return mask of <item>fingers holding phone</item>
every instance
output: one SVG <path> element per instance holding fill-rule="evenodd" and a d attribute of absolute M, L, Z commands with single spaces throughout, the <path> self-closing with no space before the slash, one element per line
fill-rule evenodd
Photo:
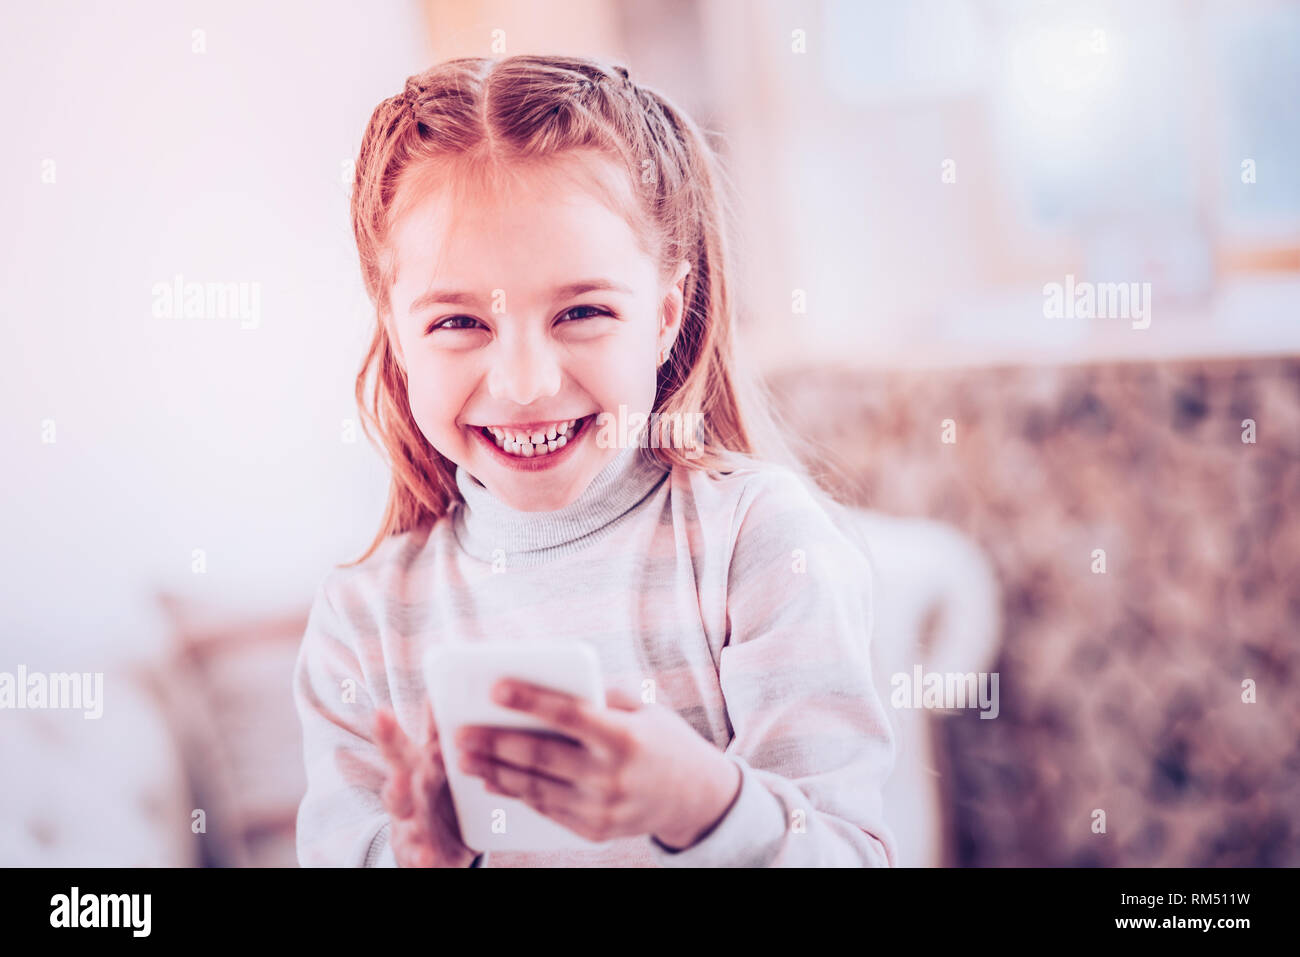
<path fill-rule="evenodd" d="M 392 820 L 391 844 L 398 865 L 404 867 L 468 867 L 478 854 L 462 842 L 448 785 L 436 726 L 430 705 L 425 705 L 426 731 L 419 743 L 411 741 L 405 734 L 391 711 L 382 708 L 376 712 L 374 730 L 376 740 L 388 766 L 388 777 L 380 796 Z"/>

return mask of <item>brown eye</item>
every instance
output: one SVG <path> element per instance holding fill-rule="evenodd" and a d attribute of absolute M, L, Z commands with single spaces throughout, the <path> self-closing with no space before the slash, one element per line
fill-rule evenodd
<path fill-rule="evenodd" d="M 472 326 L 453 325 L 458 321 L 463 321 L 477 324 L 478 321 L 472 317 L 466 316 L 452 316 L 438 322 L 429 327 L 428 332 L 431 332 L 437 329 L 469 329 L 474 327 Z"/>
<path fill-rule="evenodd" d="M 563 314 L 563 316 L 569 316 L 581 310 L 591 310 L 597 315 L 604 315 L 612 317 L 612 313 L 602 307 L 586 305 L 575 307 Z M 594 316 L 580 316 L 579 318 L 594 318 Z"/>

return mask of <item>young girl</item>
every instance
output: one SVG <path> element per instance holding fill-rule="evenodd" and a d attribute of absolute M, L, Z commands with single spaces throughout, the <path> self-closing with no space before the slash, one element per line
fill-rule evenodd
<path fill-rule="evenodd" d="M 316 594 L 293 679 L 309 785 L 298 814 L 297 847 L 302 865 L 402 866 L 669 865 L 895 865 L 896 846 L 881 816 L 881 785 L 892 767 L 894 741 L 869 671 L 870 568 L 845 516 L 810 480 L 768 410 L 764 391 L 737 372 L 720 166 L 695 124 L 660 94 L 634 83 L 623 68 L 577 57 L 451 60 L 407 81 L 404 93 L 380 103 L 367 125 L 356 170 L 351 212 L 365 280 L 379 320 L 356 386 L 368 435 L 373 424 L 392 462 L 392 486 L 380 533 L 361 560 L 330 572 Z M 541 718 L 564 737 L 485 728 L 460 728 L 465 770 L 601 846 L 587 851 L 477 854 L 461 842 L 420 664 L 431 644 L 503 637 L 565 638 L 589 643 L 598 654 L 608 693 L 603 709 L 521 682 L 501 682 L 498 701 Z M 653 412 L 696 429 L 637 428 Z M 377 385 L 368 411 L 364 389 L 373 370 Z"/>

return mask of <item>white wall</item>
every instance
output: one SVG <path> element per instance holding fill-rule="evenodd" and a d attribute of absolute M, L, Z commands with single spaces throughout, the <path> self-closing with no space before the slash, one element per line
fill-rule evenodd
<path fill-rule="evenodd" d="M 331 564 L 355 558 L 377 530 L 388 482 L 378 454 L 364 437 L 351 446 L 340 441 L 340 420 L 356 415 L 352 392 L 370 321 L 349 225 L 340 165 L 354 155 L 370 110 L 428 62 L 418 3 L 179 3 L 150 0 L 128 4 L 56 3 L 5 5 L 0 21 L 7 48 L 0 69 L 5 150 L 0 151 L 0 205 L 5 211 L 0 367 L 5 487 L 0 513 L 0 669 L 90 669 L 112 656 L 147 654 L 163 636 L 152 590 L 170 587 L 236 612 L 304 603 Z M 239 320 L 155 318 L 153 285 L 180 273 L 188 280 L 260 283 L 260 324 L 243 329 Z M 207 573 L 191 572 L 193 548 L 206 548 Z M 205 30 L 206 53 L 192 52 L 194 29 Z M 55 160 L 55 183 L 40 180 L 46 159 Z M 56 442 L 41 441 L 46 419 L 54 421 Z"/>

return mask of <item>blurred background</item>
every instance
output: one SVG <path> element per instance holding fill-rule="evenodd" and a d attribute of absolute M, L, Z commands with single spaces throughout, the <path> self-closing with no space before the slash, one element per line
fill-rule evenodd
<path fill-rule="evenodd" d="M 962 711 L 897 714 L 901 763 L 890 796 L 907 863 L 930 865 L 1300 865 L 1300 4 L 1293 2 L 1035 2 L 1031 0 L 549 0 L 208 4 L 146 1 L 114 5 L 59 2 L 4 8 L 2 199 L 4 480 L 0 672 L 103 672 L 103 718 L 56 710 L 0 709 L 0 865 L 290 865 L 303 772 L 288 677 L 315 587 L 333 565 L 359 557 L 375 532 L 388 491 L 385 465 L 358 429 L 352 384 L 372 328 L 347 216 L 351 164 L 371 110 L 413 74 L 448 56 L 575 52 L 615 58 L 709 129 L 735 184 L 742 355 L 762 369 L 782 416 L 823 450 L 812 465 L 874 530 L 882 581 L 875 678 L 887 700 L 890 674 L 920 664 L 1001 674 L 999 719 Z M 1059 317 L 1044 288 L 1077 283 L 1149 283 L 1145 328 L 1128 316 Z M 182 319 L 158 310 L 159 288 L 186 282 L 237 283 L 248 295 L 241 318 Z"/>

